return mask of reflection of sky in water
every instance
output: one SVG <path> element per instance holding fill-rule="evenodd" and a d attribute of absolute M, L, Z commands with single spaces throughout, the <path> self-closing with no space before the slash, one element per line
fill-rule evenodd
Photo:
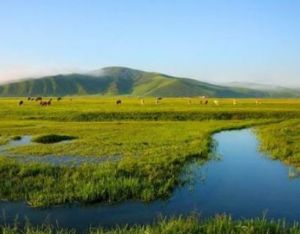
<path fill-rule="evenodd" d="M 240 130 L 238 131 L 226 131 L 215 135 L 216 147 L 218 157 L 204 164 L 196 162 L 187 167 L 186 174 L 181 177 L 188 182 L 184 186 L 177 188 L 169 199 L 145 203 L 137 201 L 129 201 L 112 205 L 104 204 L 93 204 L 86 206 L 75 205 L 71 206 L 63 206 L 46 209 L 33 209 L 20 202 L 4 202 L 0 203 L 1 208 L 6 210 L 6 220 L 13 223 L 18 212 L 20 222 L 26 215 L 33 224 L 42 223 L 47 216 L 49 222 L 55 225 L 57 220 L 62 227 L 76 228 L 80 230 L 93 226 L 112 226 L 118 224 L 152 223 L 159 215 L 168 216 L 185 215 L 195 212 L 206 218 L 221 213 L 231 214 L 235 218 L 248 218 L 260 216 L 267 211 L 267 218 L 284 218 L 290 221 L 295 220 L 299 221 L 300 213 L 300 180 L 294 176 L 292 180 L 288 177 L 297 173 L 279 161 L 271 160 L 258 150 L 258 143 L 253 133 L 249 130 Z"/>
<path fill-rule="evenodd" d="M 300 175 L 300 170 L 295 167 L 290 166 L 288 172 L 288 176 L 290 179 L 294 179 L 299 177 Z"/>

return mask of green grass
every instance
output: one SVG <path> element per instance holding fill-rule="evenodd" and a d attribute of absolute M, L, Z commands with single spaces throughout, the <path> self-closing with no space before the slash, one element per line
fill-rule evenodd
<path fill-rule="evenodd" d="M 271 234 L 294 233 L 300 233 L 300 228 L 299 224 L 288 225 L 283 221 L 273 221 L 275 220 L 268 221 L 264 218 L 257 218 L 255 219 L 234 221 L 230 217 L 226 216 L 218 216 L 214 218 L 203 220 L 201 220 L 195 216 L 191 216 L 186 218 L 178 218 L 162 220 L 154 225 L 141 226 L 127 227 L 116 228 L 112 230 L 98 229 L 92 229 L 90 233 L 97 234 L 124 234 L 128 233 L 133 234 L 147 233 L 156 234 L 185 233 L 194 234 L 202 233 L 213 234 L 258 234 L 273 233 Z"/>
<path fill-rule="evenodd" d="M 49 135 L 45 135 L 39 136 L 33 139 L 32 141 L 37 143 L 48 144 L 56 143 L 58 142 L 72 140 L 77 138 L 73 136 L 62 135 L 52 134 L 47 134 Z"/>
<path fill-rule="evenodd" d="M 63 142 L 59 144 L 40 144 L 34 143 L 29 145 L 10 148 L 9 153 L 26 157 L 27 155 L 41 157 L 46 155 L 69 156 L 120 156 L 120 160 L 101 164 L 72 167 L 41 164 L 21 164 L 3 157 L 0 161 L 0 199 L 23 200 L 33 206 L 50 206 L 58 204 L 78 202 L 82 203 L 93 202 L 114 202 L 135 199 L 149 201 L 170 196 L 175 187 L 181 184 L 180 176 L 184 169 L 185 165 L 193 159 L 204 161 L 209 159 L 209 153 L 212 147 L 212 134 L 221 130 L 247 127 L 259 124 L 271 124 L 276 127 L 279 122 L 293 117 L 295 122 L 300 114 L 300 101 L 295 99 L 271 99 L 261 100 L 262 104 L 256 105 L 253 99 L 238 100 L 238 105 L 233 106 L 231 99 L 220 99 L 220 106 L 214 106 L 211 99 L 209 105 L 200 105 L 200 98 L 193 98 L 191 105 L 188 98 L 165 99 L 157 106 L 153 98 L 145 98 L 145 105 L 140 105 L 139 98 L 122 98 L 123 104 L 118 107 L 115 103 L 116 98 L 77 97 L 69 98 L 65 97 L 61 102 L 53 101 L 53 105 L 48 107 L 41 107 L 35 102 L 26 102 L 21 108 L 17 104 L 19 99 L 7 98 L 0 99 L 0 144 L 5 144 L 15 136 L 31 135 L 35 139 L 42 136 L 47 142 L 55 140 L 61 136 L 71 136 L 77 139 L 73 141 Z M 0 153 L 5 156 L 6 152 Z"/>
<path fill-rule="evenodd" d="M 22 137 L 20 136 L 13 136 L 11 139 L 15 141 L 18 141 L 22 139 Z"/>
<path fill-rule="evenodd" d="M 78 136 L 78 140 L 60 144 L 33 145 L 20 147 L 11 150 L 11 153 L 40 156 L 49 154 L 62 155 L 81 155 L 85 156 L 94 155 L 100 156 L 121 155 L 121 161 L 92 165 L 88 164 L 78 167 L 62 167 L 39 164 L 22 164 L 3 158 L 0 162 L 0 195 L 1 199 L 18 200 L 24 200 L 33 206 L 48 206 L 71 202 L 112 202 L 133 199 L 137 199 L 145 201 L 168 197 L 176 186 L 180 185 L 180 175 L 183 171 L 186 163 L 192 159 L 207 160 L 212 145 L 211 138 L 212 133 L 223 129 L 238 128 L 249 126 L 259 123 L 258 121 L 224 121 L 182 122 L 125 122 L 119 123 L 113 122 L 83 123 L 79 124 L 72 122 L 67 123 L 35 121 L 0 122 L 0 130 L 4 138 L 10 138 L 10 135 L 41 134 L 52 131 L 63 134 Z"/>
<path fill-rule="evenodd" d="M 260 146 L 261 150 L 269 153 L 272 158 L 281 160 L 287 163 L 295 166 L 300 168 L 300 120 L 290 120 L 280 123 L 272 124 L 258 128 L 257 134 L 261 143 Z"/>
<path fill-rule="evenodd" d="M 145 104 L 141 106 L 139 98 L 117 97 L 66 97 L 61 101 L 53 101 L 52 106 L 46 107 L 41 107 L 38 102 L 25 101 L 24 106 L 18 107 L 18 101 L 24 98 L 0 98 L 0 120 L 38 120 L 86 122 L 87 121 L 125 121 L 129 120 L 134 121 L 191 121 L 214 120 L 255 119 L 277 118 L 280 119 L 300 118 L 300 99 L 261 99 L 259 105 L 255 105 L 255 99 L 241 99 L 237 100 L 238 104 L 234 107 L 231 99 L 219 99 L 220 105 L 216 107 L 213 103 L 214 99 L 210 99 L 208 105 L 200 105 L 201 98 L 164 98 L 159 105 L 155 105 L 155 98 L 144 98 Z M 123 105 L 115 105 L 116 99 L 122 99 Z M 193 104 L 188 104 L 190 99 Z"/>
<path fill-rule="evenodd" d="M 89 229 L 84 233 L 97 234 L 169 234 L 173 233 L 184 234 L 197 234 L 201 233 L 212 234 L 264 234 L 268 233 L 277 234 L 300 234 L 300 227 L 298 223 L 288 224 L 282 220 L 268 220 L 264 218 L 246 219 L 236 221 L 228 216 L 217 216 L 213 218 L 203 220 L 194 215 L 185 218 L 181 217 L 170 219 L 162 219 L 151 225 L 137 225 L 130 227 L 127 226 L 108 229 L 94 227 Z M 43 225 L 38 227 L 28 224 L 23 228 L 21 228 L 16 225 L 8 226 L 10 225 L 0 225 L 0 233 L 11 234 L 21 233 L 28 234 L 46 234 L 59 233 L 63 234 L 80 233 L 70 229 L 62 229 L 47 225 Z"/>

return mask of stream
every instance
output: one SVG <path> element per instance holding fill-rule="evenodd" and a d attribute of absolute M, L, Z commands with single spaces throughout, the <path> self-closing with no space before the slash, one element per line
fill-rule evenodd
<path fill-rule="evenodd" d="M 73 228 L 81 231 L 87 229 L 91 226 L 95 227 L 100 226 L 108 227 L 126 224 L 150 224 L 160 216 L 172 217 L 170 216 L 187 215 L 197 211 L 202 217 L 209 217 L 223 213 L 229 214 L 234 218 L 248 218 L 261 216 L 265 213 L 267 218 L 284 218 L 289 221 L 299 220 L 300 214 L 300 181 L 297 170 L 278 161 L 272 160 L 265 154 L 259 151 L 259 143 L 254 133 L 249 129 L 224 131 L 213 136 L 216 143 L 216 154 L 220 158 L 211 160 L 204 164 L 193 163 L 189 166 L 192 182 L 175 189 L 171 197 L 167 200 L 159 200 L 148 203 L 137 201 L 129 201 L 115 204 L 67 205 L 49 208 L 31 208 L 23 202 L 0 202 L 0 208 L 2 212 L 2 222 L 13 223 L 17 215 L 21 224 L 26 216 L 32 224 L 48 223 L 66 228 Z"/>

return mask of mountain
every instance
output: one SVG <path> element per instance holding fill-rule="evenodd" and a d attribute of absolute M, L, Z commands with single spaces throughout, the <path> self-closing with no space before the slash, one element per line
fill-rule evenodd
<path fill-rule="evenodd" d="M 300 96 L 298 93 L 300 93 L 300 88 L 294 88 L 284 87 L 276 85 L 272 85 L 262 84 L 250 82 L 231 82 L 224 85 L 230 87 L 242 88 L 246 88 L 258 90 L 263 91 L 266 93 L 269 93 L 270 96 L 275 96 L 292 97 L 296 97 Z"/>
<path fill-rule="evenodd" d="M 288 91 L 266 90 L 242 87 L 232 87 L 217 85 L 186 78 L 180 78 L 154 72 L 147 72 L 124 67 L 107 67 L 102 69 L 80 74 L 78 73 L 62 75 L 47 76 L 39 78 L 23 80 L 0 85 L 0 96 L 54 96 L 77 95 L 119 95 L 142 96 L 157 96 L 168 97 L 191 96 L 226 97 L 299 97 L 299 91 L 291 90 Z"/>

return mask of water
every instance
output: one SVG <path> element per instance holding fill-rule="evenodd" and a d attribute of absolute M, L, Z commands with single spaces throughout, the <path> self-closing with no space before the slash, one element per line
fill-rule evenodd
<path fill-rule="evenodd" d="M 92 164 L 96 163 L 115 162 L 121 160 L 122 156 L 120 155 L 98 156 L 84 156 L 62 155 L 58 156 L 56 155 L 46 155 L 42 156 L 26 155 L 20 155 L 9 153 L 9 149 L 17 147 L 26 146 L 36 144 L 32 142 L 32 136 L 26 135 L 22 136 L 20 140 L 11 140 L 5 145 L 0 145 L 0 151 L 2 157 L 8 157 L 22 163 L 46 163 L 55 166 L 77 166 L 88 163 Z M 68 142 L 68 140 L 55 143 L 56 144 L 64 144 Z"/>
<path fill-rule="evenodd" d="M 13 147 L 18 147 L 26 145 L 28 145 L 32 144 L 31 139 L 32 141 L 32 137 L 27 135 L 24 136 L 20 138 L 22 139 L 16 140 L 11 140 L 5 145 L 0 145 L 0 150 L 1 154 L 3 152 L 7 152 L 7 150 Z"/>
<path fill-rule="evenodd" d="M 96 204 L 85 206 L 76 205 L 70 206 L 64 206 L 42 209 L 30 208 L 22 202 L 4 202 L 0 203 L 1 208 L 5 210 L 6 222 L 12 222 L 18 213 L 20 221 L 26 215 L 33 224 L 39 224 L 46 221 L 53 224 L 57 221 L 60 227 L 75 228 L 79 230 L 84 230 L 91 226 L 112 226 L 126 224 L 142 224 L 151 223 L 161 215 L 166 216 L 187 215 L 193 212 L 197 212 L 204 217 L 208 217 L 223 213 L 230 214 L 235 218 L 248 218 L 262 216 L 265 211 L 268 218 L 285 218 L 290 221 L 299 221 L 300 213 L 300 182 L 294 169 L 287 166 L 278 161 L 271 160 L 265 155 L 258 151 L 258 142 L 251 130 L 226 131 L 213 136 L 217 144 L 216 150 L 221 160 L 212 160 L 202 166 L 195 163 L 191 165 L 193 183 L 176 189 L 171 198 L 165 201 L 158 200 L 147 204 L 137 201 L 130 201 L 114 205 Z"/>

